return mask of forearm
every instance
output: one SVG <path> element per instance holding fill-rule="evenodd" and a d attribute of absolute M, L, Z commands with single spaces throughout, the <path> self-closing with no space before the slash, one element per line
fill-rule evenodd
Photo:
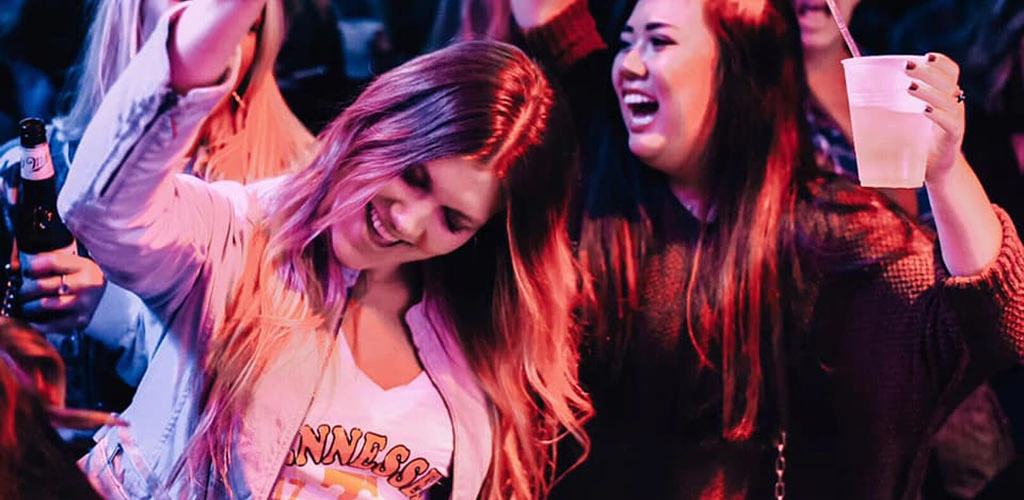
<path fill-rule="evenodd" d="M 177 174 L 185 164 L 184 156 L 203 121 L 228 92 L 237 72 L 239 56 L 233 56 L 227 79 L 218 86 L 193 89 L 184 95 L 177 95 L 170 87 L 169 28 L 179 21 L 184 5 L 165 14 L 150 37 L 105 97 L 78 147 L 72 168 L 58 198 L 58 209 L 69 228 L 90 251 L 109 279 L 147 300 L 165 305 L 168 311 L 186 293 L 190 277 L 198 274 L 205 257 L 217 211 L 233 213 L 205 183 Z"/>
<path fill-rule="evenodd" d="M 605 57 L 597 57 L 601 61 L 595 64 L 585 64 L 589 61 L 595 60 L 595 55 L 602 56 L 606 47 L 598 32 L 596 25 L 588 10 L 586 0 L 578 0 L 566 4 L 557 9 L 553 8 L 547 10 L 548 14 L 536 14 L 527 22 L 530 26 L 522 26 L 527 47 L 531 53 L 559 75 L 565 84 L 581 71 L 581 62 L 584 67 L 582 71 L 588 79 L 586 89 L 591 90 L 594 82 L 603 81 L 610 85 L 609 73 L 611 65 L 609 60 L 604 68 Z M 596 73 L 592 69 L 600 69 Z"/>
<path fill-rule="evenodd" d="M 224 76 L 237 47 L 255 22 L 266 4 L 266 0 L 196 0 L 184 10 L 173 27 L 168 47 L 171 71 L 171 86 L 178 94 L 184 94 L 191 89 L 215 84 Z"/>
<path fill-rule="evenodd" d="M 940 178 L 928 180 L 927 187 L 945 266 L 953 276 L 970 276 L 979 272 L 992 262 L 998 255 L 1003 238 L 1002 227 L 980 182 L 964 157 L 960 155 L 954 167 Z"/>

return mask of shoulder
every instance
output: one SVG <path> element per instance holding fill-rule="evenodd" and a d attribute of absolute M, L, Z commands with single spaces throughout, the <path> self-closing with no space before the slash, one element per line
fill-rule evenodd
<path fill-rule="evenodd" d="M 281 189 L 284 184 L 287 177 L 284 175 L 254 181 L 245 185 L 245 190 L 252 198 L 259 200 L 265 200 L 274 195 L 277 191 Z"/>
<path fill-rule="evenodd" d="M 176 187 L 179 197 L 190 197 L 211 204 L 207 205 L 221 215 L 233 214 L 228 220 L 240 221 L 244 220 L 255 221 L 261 218 L 262 207 L 267 203 L 266 194 L 252 189 L 248 186 L 236 181 L 221 181 L 211 182 L 186 173 L 177 173 L 176 178 Z"/>

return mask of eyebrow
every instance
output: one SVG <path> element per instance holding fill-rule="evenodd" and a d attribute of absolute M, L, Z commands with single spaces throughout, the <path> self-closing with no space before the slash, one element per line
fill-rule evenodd
<path fill-rule="evenodd" d="M 651 22 L 644 25 L 645 31 L 653 31 L 658 29 L 665 28 L 673 27 L 673 25 L 663 22 Z M 624 26 L 622 31 L 628 33 L 634 33 L 634 28 L 628 24 Z"/>

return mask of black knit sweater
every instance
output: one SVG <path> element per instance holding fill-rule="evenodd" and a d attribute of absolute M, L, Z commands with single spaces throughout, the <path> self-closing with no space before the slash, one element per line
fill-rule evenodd
<path fill-rule="evenodd" d="M 787 331 L 788 429 L 786 484 L 789 499 L 915 499 L 927 464 L 928 439 L 967 393 L 994 371 L 1020 360 L 1024 352 L 1024 250 L 1009 217 L 998 209 L 1005 237 L 998 258 L 975 277 L 949 278 L 932 235 L 891 211 L 881 200 L 870 196 L 841 180 L 818 180 L 808 185 L 795 214 L 801 231 L 801 258 L 813 271 L 813 292 L 800 299 L 788 324 L 804 327 Z M 775 423 L 771 400 L 764 402 L 759 432 L 746 443 L 728 443 L 721 438 L 721 384 L 715 370 L 701 367 L 682 320 L 681 284 L 685 281 L 698 225 L 682 207 L 667 197 L 655 229 L 655 242 L 644 265 L 639 327 L 621 348 L 583 350 L 581 378 L 594 399 L 597 416 L 588 428 L 594 444 L 590 458 L 554 489 L 554 498 L 771 498 L 775 453 L 770 441 Z M 547 25 L 525 33 L 529 50 L 558 72 L 572 103 L 581 139 L 585 172 L 601 162 L 636 162 L 627 152 L 616 100 L 608 82 L 611 58 L 598 36 L 582 0 Z M 607 335 L 594 331 L 591 348 Z M 858 210 L 839 208 L 861 204 Z"/>

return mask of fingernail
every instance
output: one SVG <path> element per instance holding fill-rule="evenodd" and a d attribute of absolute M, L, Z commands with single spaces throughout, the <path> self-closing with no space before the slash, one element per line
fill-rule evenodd
<path fill-rule="evenodd" d="M 928 62 L 932 62 L 936 61 L 937 58 L 935 54 L 928 54 L 927 56 L 927 60 Z"/>
<path fill-rule="evenodd" d="M 912 61 L 908 61 L 906 65 L 906 69 L 911 70 L 915 69 L 917 64 Z"/>
<path fill-rule="evenodd" d="M 909 90 L 914 91 L 915 91 L 919 88 L 916 82 L 912 82 L 909 87 Z"/>
<path fill-rule="evenodd" d="M 933 111 L 933 107 L 929 105 L 926 105 L 925 110 L 926 113 L 932 113 Z"/>

